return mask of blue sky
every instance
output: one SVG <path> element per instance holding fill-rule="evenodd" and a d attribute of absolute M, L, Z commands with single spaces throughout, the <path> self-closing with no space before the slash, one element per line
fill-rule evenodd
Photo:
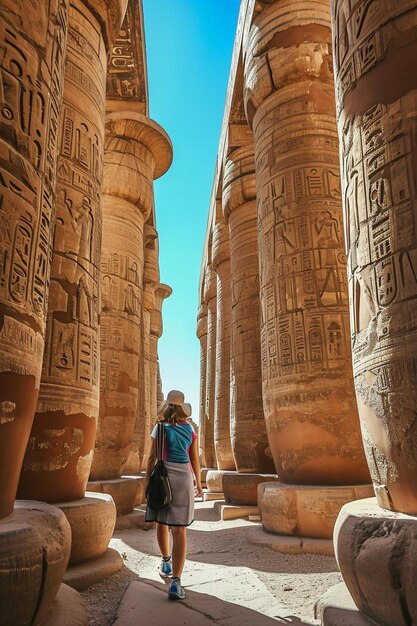
<path fill-rule="evenodd" d="M 216 157 L 219 140 L 239 4 L 239 0 L 143 0 L 144 7 L 149 86 L 150 116 L 165 128 L 171 138 L 174 148 L 174 162 L 167 174 L 155 183 L 155 202 L 160 245 L 161 281 L 173 287 L 173 295 L 165 301 L 163 310 L 164 332 L 159 344 L 159 350 L 163 387 L 165 394 L 172 388 L 182 389 L 193 408 L 193 417 L 197 420 L 199 408 L 200 347 L 195 334 L 198 303 L 198 282 Z"/>

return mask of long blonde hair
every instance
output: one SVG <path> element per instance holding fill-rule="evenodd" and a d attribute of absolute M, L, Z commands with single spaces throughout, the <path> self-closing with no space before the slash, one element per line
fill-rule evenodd
<path fill-rule="evenodd" d="M 176 424 L 185 421 L 187 417 L 181 406 L 174 404 L 168 404 L 167 408 L 164 411 L 162 415 L 164 421 L 168 423 L 172 423 Z"/>

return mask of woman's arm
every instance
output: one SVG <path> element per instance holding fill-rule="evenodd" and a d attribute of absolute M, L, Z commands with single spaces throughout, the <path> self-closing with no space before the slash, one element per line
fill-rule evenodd
<path fill-rule="evenodd" d="M 202 496 L 201 473 L 199 457 L 198 450 L 198 441 L 197 436 L 193 441 L 189 449 L 189 456 L 192 467 L 196 478 L 196 482 L 197 492 L 199 496 Z"/>
<path fill-rule="evenodd" d="M 149 482 L 149 478 L 152 471 L 155 465 L 157 456 L 156 449 L 156 439 L 152 438 L 151 446 L 151 450 L 150 450 L 146 469 L 144 485 L 145 493 Z"/>

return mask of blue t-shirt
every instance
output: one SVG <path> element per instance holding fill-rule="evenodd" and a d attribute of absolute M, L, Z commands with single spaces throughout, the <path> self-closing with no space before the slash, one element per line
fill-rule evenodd
<path fill-rule="evenodd" d="M 164 460 L 168 462 L 179 463 L 189 463 L 189 449 L 196 435 L 192 427 L 189 423 L 184 423 L 174 424 L 164 423 L 165 433 L 165 441 Z M 157 435 L 157 424 L 156 424 L 150 436 L 155 439 Z"/>

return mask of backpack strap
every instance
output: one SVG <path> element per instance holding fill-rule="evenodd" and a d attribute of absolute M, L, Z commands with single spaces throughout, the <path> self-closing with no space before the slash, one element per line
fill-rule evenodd
<path fill-rule="evenodd" d="M 156 440 L 157 448 L 157 460 L 159 461 L 163 460 L 164 455 L 165 441 L 165 426 L 163 422 L 158 422 L 157 429 L 157 442 Z"/>

